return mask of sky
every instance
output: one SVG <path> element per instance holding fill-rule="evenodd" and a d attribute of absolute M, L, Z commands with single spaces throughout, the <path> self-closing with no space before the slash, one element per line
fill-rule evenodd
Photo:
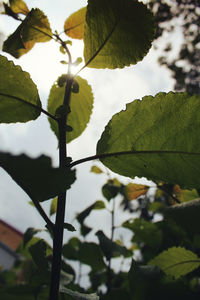
<path fill-rule="evenodd" d="M 152 48 L 146 57 L 136 65 L 124 69 L 108 70 L 85 69 L 80 74 L 91 85 L 94 96 L 94 107 L 92 116 L 87 128 L 80 137 L 68 144 L 68 153 L 74 160 L 95 154 L 96 144 L 112 115 L 124 109 L 126 104 L 136 99 L 140 99 L 146 95 L 154 95 L 160 91 L 165 92 L 172 90 L 173 82 L 168 71 L 164 67 L 160 68 L 156 62 L 157 55 Z M 58 164 L 57 140 L 45 116 L 41 116 L 38 120 L 24 124 L 0 124 L 0 151 L 8 151 L 16 154 L 25 153 L 31 156 L 36 157 L 43 153 L 51 157 L 54 165 Z M 8 54 L 2 52 L 0 53 L 19 65 L 26 71 L 30 73 L 33 80 L 37 85 L 44 108 L 46 108 L 49 91 L 53 83 L 61 74 L 66 73 L 66 66 L 59 63 L 65 58 L 59 51 L 59 45 L 52 41 L 50 42 L 36 45 L 30 52 L 19 59 L 15 59 Z M 45 225 L 38 213 L 29 203 L 30 199 L 25 193 L 9 176 L 4 170 L 0 169 L 0 218 L 11 224 L 23 232 L 29 227 L 41 228 Z M 95 161 L 81 165 L 77 169 L 77 179 L 68 194 L 66 213 L 66 222 L 74 222 L 74 215 L 94 202 L 102 199 L 101 187 L 108 178 L 104 175 L 96 175 L 90 172 L 91 165 L 96 164 L 106 170 L 100 163 Z M 52 29 L 61 32 L 65 21 L 69 15 L 87 4 L 86 0 L 55 0 L 30 0 L 26 2 L 29 8 L 38 7 L 48 16 Z M 110 235 L 110 217 L 108 213 L 94 212 L 88 222 L 88 226 L 93 226 L 97 229 L 104 229 L 106 233 Z M 0 29 L 6 37 L 15 30 L 17 21 L 5 16 L 0 16 Z M 72 52 L 74 59 L 82 54 L 84 44 L 80 41 L 73 41 Z M 119 225 L 129 215 L 119 212 L 116 221 Z M 125 183 L 131 182 L 130 178 L 118 177 Z M 48 213 L 49 207 L 49 201 L 43 204 Z M 111 173 L 114 178 L 119 176 Z"/>

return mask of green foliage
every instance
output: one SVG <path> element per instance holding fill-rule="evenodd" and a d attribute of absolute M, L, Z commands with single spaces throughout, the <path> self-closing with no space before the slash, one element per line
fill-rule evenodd
<path fill-rule="evenodd" d="M 28 228 L 24 235 L 23 241 L 16 251 L 16 262 L 11 270 L 0 272 L 0 298 L 7 300 L 70 300 L 125 299 L 138 300 L 175 299 L 199 299 L 200 260 L 198 255 L 200 250 L 199 221 L 200 155 L 199 151 L 200 143 L 198 132 L 200 127 L 199 95 L 183 93 L 159 93 L 155 97 L 147 96 L 140 101 L 136 100 L 128 104 L 125 110 L 115 115 L 107 125 L 97 145 L 97 155 L 81 159 L 74 162 L 71 157 L 67 157 L 67 143 L 77 138 L 86 128 L 91 116 L 93 105 L 92 89 L 86 80 L 77 75 L 86 67 L 97 68 L 122 68 L 141 61 L 150 49 L 155 30 L 155 23 L 153 15 L 146 5 L 138 1 L 125 0 L 88 0 L 88 5 L 71 14 L 64 23 L 64 31 L 70 38 L 83 39 L 85 64 L 75 75 L 71 74 L 71 67 L 80 65 L 82 58 L 73 59 L 68 46 L 72 46 L 72 41 L 63 39 L 61 33 L 51 31 L 48 19 L 42 11 L 37 8 L 29 10 L 24 0 L 10 0 L 8 4 L 4 3 L 5 14 L 21 22 L 17 28 L 3 44 L 3 50 L 17 58 L 30 51 L 35 43 L 53 40 L 59 43 L 59 49 L 66 58 L 62 62 L 66 67 L 66 74 L 60 75 L 50 90 L 47 112 L 42 108 L 37 89 L 29 74 L 0 55 L 0 123 L 26 122 L 37 119 L 42 112 L 48 116 L 51 128 L 58 138 L 59 158 L 59 168 L 53 168 L 49 157 L 43 155 L 33 159 L 23 154 L 17 156 L 7 153 L 0 152 L 0 165 L 29 196 L 46 223 L 46 229 L 53 240 L 53 249 L 43 239 L 34 236 L 41 233 L 41 229 Z M 129 182 L 125 184 L 110 175 L 102 187 L 102 193 L 107 201 L 98 200 L 75 215 L 76 226 L 65 222 L 66 192 L 76 180 L 74 166 L 98 158 L 113 171 L 127 177 L 144 176 L 155 181 L 155 187 Z M 109 238 L 100 227 L 97 231 L 86 223 L 91 214 L 95 214 L 97 210 L 110 215 L 110 227 L 105 225 L 110 232 Z M 161 0 L 160 13 L 156 18 L 157 24 L 171 19 L 170 10 Z M 119 226 L 116 221 L 118 212 L 122 209 L 134 213 Z M 50 215 L 56 214 L 55 221 L 51 221 L 40 203 L 51 198 Z M 89 280 L 88 287 L 81 288 L 85 265 L 89 268 L 88 275 Z M 118 234 L 118 239 L 114 238 L 118 229 L 132 233 L 129 242 L 123 240 L 128 236 Z M 63 246 L 63 234 L 65 229 L 75 233 Z M 90 170 L 95 174 L 105 174 L 100 167 L 94 166 Z M 185 47 L 181 53 L 182 58 L 190 54 Z M 157 1 L 150 1 L 149 7 L 155 8 Z M 163 29 L 158 27 L 156 33 L 158 37 Z M 172 64 L 171 69 L 176 71 L 181 69 Z M 74 262 L 78 263 L 78 270 L 73 270 Z M 120 260 L 115 269 L 113 264 Z M 132 260 L 133 255 L 140 259 Z M 92 234 L 96 241 L 91 241 Z M 199 60 L 196 54 L 194 61 Z"/>
<path fill-rule="evenodd" d="M 22 71 L 21 67 L 15 66 L 12 61 L 8 61 L 6 57 L 0 55 L 0 63 L 1 67 L 0 78 L 0 108 L 1 112 L 0 119 L 0 123 L 5 123 L 26 122 L 32 120 L 34 120 L 40 116 L 41 109 L 41 104 L 36 85 L 34 83 L 30 77 L 29 73 Z"/>
<path fill-rule="evenodd" d="M 89 62 L 88 66 L 94 68 L 108 68 L 112 69 L 117 68 L 122 68 L 131 64 L 135 64 L 145 56 L 151 46 L 154 34 L 154 22 L 152 14 L 141 2 L 126 0 L 112 0 L 108 1 L 104 0 L 89 0 L 86 15 L 86 21 L 84 33 L 84 53 L 85 63 Z"/>
<path fill-rule="evenodd" d="M 152 260 L 151 259 L 150 264 L 155 265 L 159 267 L 168 275 L 174 276 L 176 279 L 183 275 L 184 275 L 192 271 L 200 266 L 200 260 L 198 256 L 194 253 L 183 248 L 179 247 L 173 247 L 163 252 L 156 257 Z"/>
<path fill-rule="evenodd" d="M 167 94 L 163 93 L 158 93 L 155 97 L 149 96 L 144 97 L 141 101 L 136 100 L 126 106 L 126 110 L 114 115 L 106 127 L 97 146 L 97 154 L 123 152 L 129 152 L 128 155 L 113 155 L 112 157 L 102 158 L 101 161 L 113 171 L 122 175 L 132 177 L 138 176 L 140 177 L 144 176 L 152 180 L 161 180 L 172 183 L 176 183 L 183 187 L 194 188 L 198 188 L 200 185 L 199 168 L 200 170 L 200 154 L 198 150 L 199 139 L 195 136 L 200 124 L 199 108 L 199 95 L 189 95 L 185 93 L 173 93 L 171 92 Z"/>
<path fill-rule="evenodd" d="M 57 205 L 58 199 L 56 196 L 54 199 L 52 199 L 49 213 L 50 215 L 51 216 L 56 213 L 57 209 Z"/>
<path fill-rule="evenodd" d="M 138 243 L 138 244 L 143 243 L 144 243 L 152 248 L 159 248 L 161 244 L 162 240 L 162 233 L 160 229 L 158 228 L 157 228 L 156 224 L 152 223 L 149 222 L 142 219 L 135 219 L 133 220 L 129 220 L 123 223 L 122 226 L 131 230 L 134 234 L 132 241 Z"/>
<path fill-rule="evenodd" d="M 13 34 L 9 36 L 7 40 L 3 43 L 3 51 L 7 52 L 17 58 L 18 58 L 32 49 L 35 43 L 42 42 L 46 42 L 51 40 L 52 33 L 50 27 L 49 23 L 47 18 L 41 10 L 37 9 L 32 9 L 27 15 L 26 17 Z"/>
<path fill-rule="evenodd" d="M 173 219 L 171 220 L 175 220 L 176 223 L 187 231 L 191 233 L 199 233 L 200 219 L 199 220 L 200 208 L 200 199 L 197 199 L 187 202 L 177 205 L 167 208 L 164 212 L 164 214 L 168 220 Z"/>
<path fill-rule="evenodd" d="M 77 75 L 76 80 L 78 84 L 79 88 L 78 92 L 72 92 L 70 100 L 70 112 L 67 119 L 67 125 L 72 126 L 72 131 L 67 133 L 67 144 L 79 136 L 85 129 L 89 121 L 93 106 L 93 97 L 91 89 L 86 80 L 78 76 Z M 48 110 L 51 114 L 55 115 L 56 111 L 62 104 L 65 92 L 65 84 L 66 80 L 64 76 L 61 84 L 61 77 L 52 87 L 49 95 L 48 102 Z M 58 138 L 58 126 L 55 120 L 50 118 L 49 121 L 52 129 Z M 67 107 L 63 109 L 67 112 Z"/>
<path fill-rule="evenodd" d="M 155 289 L 155 284 L 161 276 L 161 273 L 159 269 L 154 266 L 140 266 L 136 261 L 132 260 L 131 269 L 130 267 L 129 274 L 129 282 L 131 291 L 132 299 L 139 299 L 141 300 L 152 299 L 152 295 L 153 293 L 155 297 L 156 287 Z"/>
<path fill-rule="evenodd" d="M 29 10 L 26 4 L 23 0 L 9 0 L 9 5 L 5 3 L 4 4 L 5 9 L 5 13 L 11 16 L 15 16 L 16 18 L 18 17 L 17 14 L 21 14 L 28 15 L 26 14 L 30 11 Z"/>
<path fill-rule="evenodd" d="M 99 174 L 103 173 L 103 172 L 99 167 L 94 165 L 95 166 L 92 166 L 90 171 L 94 173 Z"/>

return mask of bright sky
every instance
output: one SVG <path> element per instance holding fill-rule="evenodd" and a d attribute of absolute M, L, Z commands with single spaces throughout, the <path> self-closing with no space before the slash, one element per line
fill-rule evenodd
<path fill-rule="evenodd" d="M 156 63 L 156 56 L 153 50 L 138 64 L 122 70 L 96 70 L 88 69 L 79 74 L 88 80 L 88 82 L 92 87 L 94 95 L 94 108 L 90 123 L 84 133 L 74 141 L 69 144 L 68 149 L 69 155 L 76 159 L 95 154 L 96 144 L 109 120 L 113 114 L 125 108 L 125 104 L 146 95 L 154 95 L 158 92 L 163 91 L 168 92 L 172 87 L 172 82 L 169 78 L 169 74 L 165 69 L 161 69 Z M 37 157 L 42 152 L 52 157 L 55 164 L 58 160 L 57 141 L 55 135 L 51 131 L 46 117 L 41 117 L 36 121 L 25 124 L 3 125 L 0 126 L 0 150 L 18 153 L 24 152 Z M 23 56 L 18 60 L 5 53 L 0 53 L 22 66 L 23 70 L 30 72 L 32 79 L 37 85 L 44 107 L 46 107 L 48 95 L 51 86 L 58 76 L 66 72 L 65 67 L 58 62 L 64 59 L 64 55 L 59 52 L 59 46 L 54 41 L 37 45 L 27 54 Z M 29 200 L 28 196 L 21 190 L 3 170 L 0 170 L 0 217 L 14 226 L 23 231 L 28 227 L 43 227 L 44 224 L 37 212 L 28 204 Z M 102 199 L 100 188 L 105 181 L 104 175 L 94 175 L 89 172 L 92 163 L 88 163 L 78 168 L 77 176 L 78 180 L 73 186 L 69 194 L 69 199 L 67 205 L 67 214 L 66 221 L 71 222 L 74 217 L 74 213 L 82 210 L 96 200 Z M 49 19 L 52 29 L 61 32 L 63 29 L 64 22 L 69 15 L 86 4 L 86 0 L 58 0 L 54 1 L 46 0 L 32 0 L 26 1 L 29 8 L 34 7 L 38 7 L 45 12 Z M 97 229 L 105 228 L 105 224 L 109 224 L 107 232 L 109 234 L 110 227 L 108 215 L 102 216 L 102 212 L 94 214 L 90 219 L 89 226 L 95 224 Z M 5 16 L 0 16 L 0 27 L 2 32 L 6 35 L 10 34 L 15 30 L 17 22 L 10 18 Z M 73 42 L 73 57 L 82 56 L 83 46 L 82 42 Z M 120 215 L 117 224 L 125 217 Z M 122 179 L 127 182 L 130 179 Z M 44 204 L 48 208 L 49 204 Z"/>

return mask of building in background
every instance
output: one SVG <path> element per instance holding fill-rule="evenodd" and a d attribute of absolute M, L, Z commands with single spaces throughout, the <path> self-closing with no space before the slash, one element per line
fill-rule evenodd
<path fill-rule="evenodd" d="M 14 252 L 22 241 L 23 237 L 23 234 L 18 230 L 0 219 L 0 265 L 2 269 L 7 270 L 5 269 L 10 269 L 13 265 L 16 258 L 17 258 L 17 254 Z"/>

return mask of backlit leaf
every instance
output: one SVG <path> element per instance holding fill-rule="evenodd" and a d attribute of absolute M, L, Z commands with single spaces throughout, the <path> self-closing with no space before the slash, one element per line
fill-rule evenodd
<path fill-rule="evenodd" d="M 68 143 L 76 138 L 83 132 L 87 125 L 90 119 L 90 116 L 92 112 L 93 102 L 93 95 L 91 89 L 86 80 L 82 78 L 78 76 L 76 78 L 79 88 L 79 93 L 71 93 L 70 103 L 71 113 L 68 114 L 67 121 L 67 125 L 71 126 L 73 130 L 71 132 L 67 132 L 67 143 Z M 51 114 L 55 115 L 57 108 L 63 104 L 65 89 L 65 82 L 63 82 L 63 86 L 59 86 L 57 81 L 52 87 L 50 93 L 48 101 L 48 110 Z M 58 137 L 58 126 L 56 121 L 49 119 L 50 124 L 53 131 Z"/>
<path fill-rule="evenodd" d="M 136 100 L 128 104 L 125 110 L 113 116 L 113 117 L 106 127 L 97 145 L 97 154 L 122 152 L 121 155 L 116 155 L 101 159 L 102 162 L 113 171 L 122 175 L 134 178 L 135 176 L 144 177 L 153 180 L 161 180 L 165 182 L 174 183 L 186 188 L 199 188 L 200 184 L 200 137 L 197 133 L 200 128 L 200 95 L 189 95 L 186 93 L 171 93 L 158 93 L 155 97 L 149 96 L 144 97 L 141 101 Z M 129 153 L 123 155 L 124 151 Z"/>
<path fill-rule="evenodd" d="M 158 266 L 159 267 L 168 275 L 175 277 L 175 279 L 179 278 L 180 276 L 185 275 L 191 272 L 200 266 L 200 260 L 198 256 L 194 253 L 193 252 L 180 247 L 172 247 L 165 251 L 164 251 L 149 262 L 149 264 Z"/>
<path fill-rule="evenodd" d="M 191 190 L 185 190 L 181 189 L 179 185 L 175 185 L 174 187 L 174 191 L 175 197 L 179 199 L 180 202 L 186 202 L 192 200 L 193 200 L 199 197 L 198 193 L 195 189 Z"/>
<path fill-rule="evenodd" d="M 42 155 L 39 157 L 34 159 L 27 156 L 23 154 L 18 156 L 14 156 L 8 153 L 0 152 L 0 167 L 2 167 L 24 191 L 28 194 L 30 198 L 36 201 L 43 201 L 53 197 L 66 190 L 70 188 L 71 184 L 75 181 L 75 171 L 67 169 L 53 168 L 51 165 L 51 160 L 49 157 Z"/>
<path fill-rule="evenodd" d="M 85 20 L 86 12 L 87 8 L 85 6 L 74 13 L 70 15 L 70 17 L 65 21 L 64 28 L 65 33 L 70 37 L 76 39 L 83 39 L 84 33 Z"/>
<path fill-rule="evenodd" d="M 28 14 L 29 10 L 26 4 L 23 0 L 9 0 L 11 10 L 15 13 L 18 14 L 20 13 L 26 15 Z"/>
<path fill-rule="evenodd" d="M 93 167 L 92 165 L 90 172 L 97 173 L 95 174 L 100 174 L 104 172 L 99 168 L 99 167 L 94 165 Z"/>
<path fill-rule="evenodd" d="M 7 40 L 3 43 L 3 51 L 7 52 L 17 58 L 21 56 L 31 50 L 35 43 L 42 42 L 46 42 L 50 40 L 52 35 L 51 29 L 47 18 L 41 10 L 37 9 L 32 9 L 13 34 L 9 36 Z"/>
<path fill-rule="evenodd" d="M 22 71 L 21 66 L 15 66 L 12 61 L 8 61 L 6 57 L 0 55 L 0 70 L 1 68 L 0 77 L 0 123 L 5 123 L 26 122 L 31 120 L 35 120 L 40 114 L 41 103 L 36 85 L 34 83 L 30 77 L 29 73 Z"/>
<path fill-rule="evenodd" d="M 51 216 L 56 213 L 57 209 L 57 204 L 58 198 L 56 197 L 51 201 L 50 212 L 49 211 L 50 216 Z"/>
<path fill-rule="evenodd" d="M 87 63 L 91 60 L 88 66 L 94 68 L 122 68 L 131 64 L 135 64 L 145 56 L 151 46 L 154 34 L 154 23 L 153 16 L 143 3 L 129 0 L 88 0 L 84 38 L 84 54 L 85 62 Z"/>
<path fill-rule="evenodd" d="M 125 186 L 125 194 L 128 200 L 130 201 L 136 199 L 141 196 L 146 194 L 149 188 L 148 186 L 144 185 L 137 184 L 131 183 L 130 183 Z"/>

